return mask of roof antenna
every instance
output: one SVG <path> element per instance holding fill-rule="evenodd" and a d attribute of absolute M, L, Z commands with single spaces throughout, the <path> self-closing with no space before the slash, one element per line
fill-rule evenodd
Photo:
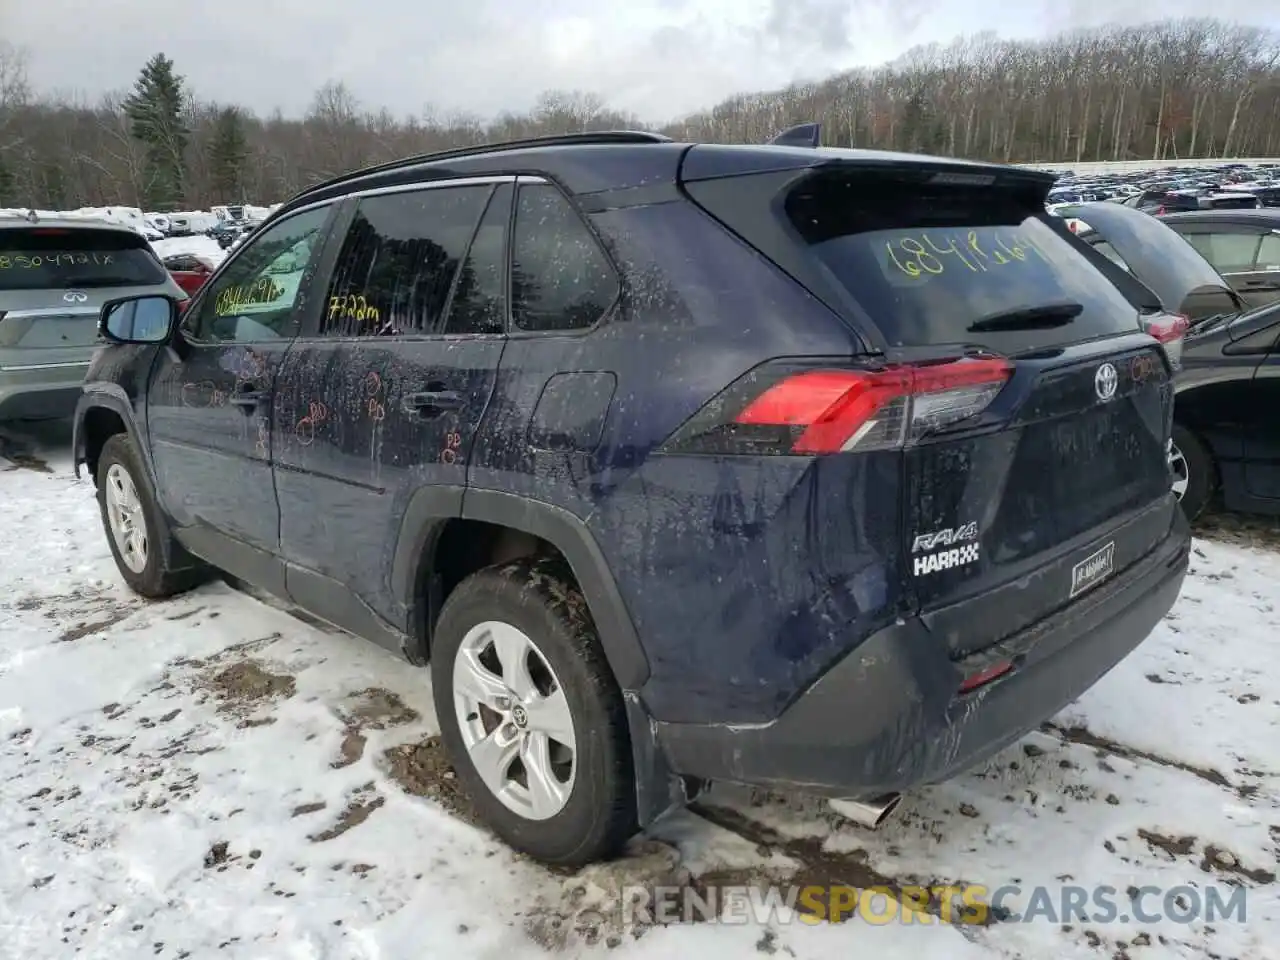
<path fill-rule="evenodd" d="M 810 148 L 816 148 L 820 146 L 821 140 L 821 124 L 817 122 L 809 122 L 794 126 L 782 132 L 770 141 L 770 145 Z"/>
<path fill-rule="evenodd" d="M 29 208 L 25 218 L 30 222 L 35 224 L 39 219 L 38 214 L 35 208 Z"/>

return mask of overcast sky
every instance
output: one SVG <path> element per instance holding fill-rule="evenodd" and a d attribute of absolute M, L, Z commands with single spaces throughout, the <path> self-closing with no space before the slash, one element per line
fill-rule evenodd
<path fill-rule="evenodd" d="M 1280 27 L 1279 0 L 1009 0 L 470 0 L 137 0 L 0 0 L 0 39 L 27 48 L 32 82 L 40 92 L 75 91 L 92 96 L 129 87 L 145 60 L 158 51 L 170 55 L 200 98 L 244 105 L 262 114 L 278 108 L 293 116 L 305 111 L 316 89 L 329 80 L 345 81 L 365 108 L 386 107 L 398 115 L 419 114 L 428 103 L 440 111 L 466 110 L 488 117 L 504 109 L 526 110 L 541 89 L 587 89 L 648 121 L 666 120 L 713 104 L 733 92 L 766 89 L 856 66 L 881 63 L 917 44 L 950 40 L 960 34 L 997 29 L 1003 37 L 1034 37 L 1074 27 L 1187 15 L 1213 16 Z"/>

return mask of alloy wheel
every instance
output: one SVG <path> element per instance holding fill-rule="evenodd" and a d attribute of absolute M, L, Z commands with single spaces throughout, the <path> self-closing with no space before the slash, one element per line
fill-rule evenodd
<path fill-rule="evenodd" d="M 566 695 L 549 662 L 531 638 L 511 624 L 489 620 L 472 627 L 463 638 L 455 658 L 452 672 L 454 705 L 464 746 L 474 767 L 486 786 L 508 809 L 529 820 L 548 820 L 563 810 L 571 795 L 576 772 L 577 747 L 574 721 Z"/>

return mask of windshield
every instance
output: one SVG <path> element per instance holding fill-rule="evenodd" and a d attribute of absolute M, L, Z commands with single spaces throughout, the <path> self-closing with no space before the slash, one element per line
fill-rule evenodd
<path fill-rule="evenodd" d="M 1027 197 L 1002 188 L 922 184 L 875 174 L 844 172 L 818 175 L 795 189 L 785 204 L 789 218 L 820 260 L 870 316 L 892 346 L 916 346 L 957 343 L 988 344 L 1002 352 L 1049 347 L 1135 330 L 1138 310 L 1085 257 L 1046 222 L 1047 214 Z M 1049 304 L 1079 304 L 1079 311 L 1055 324 L 1011 321 L 994 330 L 974 322 L 995 316 L 1027 314 Z"/>
<path fill-rule="evenodd" d="M 137 233 L 111 230 L 32 227 L 0 230 L 0 290 L 46 290 L 163 284 L 167 274 L 144 240 Z"/>

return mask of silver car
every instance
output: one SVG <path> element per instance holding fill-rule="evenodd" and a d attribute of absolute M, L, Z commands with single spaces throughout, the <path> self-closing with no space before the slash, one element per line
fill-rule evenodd
<path fill-rule="evenodd" d="M 98 342 L 97 321 L 102 304 L 110 299 L 147 293 L 164 294 L 183 301 L 187 297 L 155 255 L 145 238 L 127 226 L 82 219 L 44 219 L 0 215 L 0 422 L 23 419 L 55 419 L 71 415 L 81 391 L 80 386 Z"/>

